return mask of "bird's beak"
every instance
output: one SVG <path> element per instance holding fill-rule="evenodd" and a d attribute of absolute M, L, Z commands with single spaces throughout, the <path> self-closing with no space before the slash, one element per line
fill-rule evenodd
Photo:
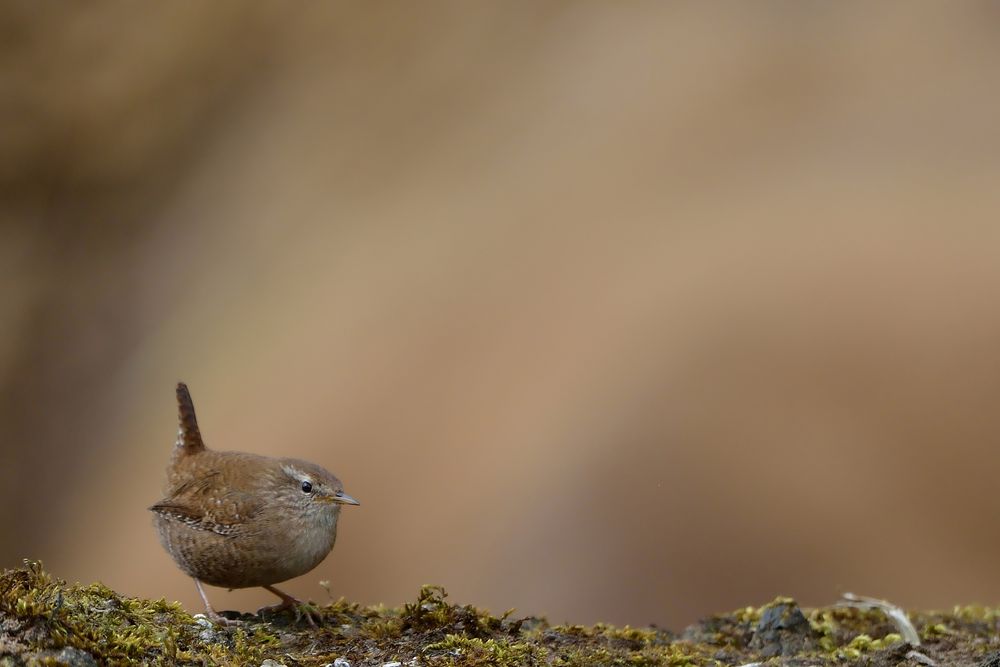
<path fill-rule="evenodd" d="M 341 492 L 328 498 L 330 502 L 343 504 L 354 505 L 360 505 L 360 502 L 349 495 L 345 493 Z"/>

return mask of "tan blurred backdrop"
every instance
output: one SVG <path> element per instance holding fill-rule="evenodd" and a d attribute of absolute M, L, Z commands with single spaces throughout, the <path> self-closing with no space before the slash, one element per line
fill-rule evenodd
<path fill-rule="evenodd" d="M 195 589 L 159 548 L 146 507 L 157 499 L 175 432 L 174 382 L 190 383 L 208 446 L 308 458 L 334 470 L 364 505 L 346 510 L 334 555 L 287 589 L 323 601 L 323 578 L 336 596 L 393 604 L 413 598 L 420 583 L 442 583 L 457 601 L 575 622 L 655 623 L 678 628 L 704 614 L 788 595 L 819 605 L 848 589 L 923 608 L 999 600 L 1000 307 L 1000 13 L 992 3 L 258 3 L 72 4 L 8 2 L 0 10 L 0 420 L 0 565 L 38 557 L 58 575 L 199 607 Z M 211 592 L 218 607 L 249 609 L 273 601 L 266 591 Z"/>

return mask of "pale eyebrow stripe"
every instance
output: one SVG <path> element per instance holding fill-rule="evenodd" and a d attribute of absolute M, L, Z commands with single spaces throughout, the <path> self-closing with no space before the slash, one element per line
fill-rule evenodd
<path fill-rule="evenodd" d="M 314 483 L 312 476 L 307 474 L 293 466 L 287 465 L 282 465 L 282 469 L 291 477 L 297 480 L 311 482 L 309 483 Z"/>

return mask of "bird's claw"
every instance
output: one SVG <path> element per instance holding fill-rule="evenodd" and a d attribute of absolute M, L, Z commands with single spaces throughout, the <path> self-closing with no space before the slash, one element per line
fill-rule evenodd
<path fill-rule="evenodd" d="M 237 619 L 230 619 L 220 614 L 213 609 L 207 609 L 205 613 L 205 618 L 212 623 L 220 627 L 236 627 L 244 625 L 244 621 Z"/>
<path fill-rule="evenodd" d="M 290 598 L 275 605 L 266 606 L 258 609 L 257 614 L 261 616 L 290 609 L 294 610 L 295 616 L 296 623 L 304 617 L 312 627 L 317 627 L 317 622 L 322 622 L 322 614 L 317 606 L 294 598 Z"/>

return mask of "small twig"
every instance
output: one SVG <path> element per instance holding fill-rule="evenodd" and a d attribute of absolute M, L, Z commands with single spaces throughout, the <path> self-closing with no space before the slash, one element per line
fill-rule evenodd
<path fill-rule="evenodd" d="M 919 647 L 921 643 L 917 631 L 903 609 L 884 600 L 856 595 L 852 593 L 844 593 L 841 600 L 834 606 L 864 609 L 880 609 L 893 622 L 902 638 L 913 647 Z M 918 653 L 914 651 L 910 653 Z"/>
<path fill-rule="evenodd" d="M 915 650 L 911 650 L 904 656 L 908 659 L 930 667 L 937 667 L 937 663 L 932 659 L 924 654 Z"/>

